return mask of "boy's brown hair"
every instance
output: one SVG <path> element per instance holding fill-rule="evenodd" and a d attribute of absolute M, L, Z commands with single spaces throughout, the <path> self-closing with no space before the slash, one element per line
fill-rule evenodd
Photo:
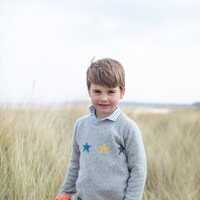
<path fill-rule="evenodd" d="M 121 90 L 125 88 L 125 74 L 124 69 L 121 63 L 116 60 L 109 58 L 102 58 L 104 59 L 100 59 L 94 62 L 92 61 L 88 69 L 86 74 L 87 84 L 89 90 L 92 83 L 98 85 L 105 86 L 111 88 L 113 88 L 119 86 Z"/>

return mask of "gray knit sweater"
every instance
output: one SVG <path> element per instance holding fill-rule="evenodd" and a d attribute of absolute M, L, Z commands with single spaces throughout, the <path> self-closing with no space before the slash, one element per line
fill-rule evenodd
<path fill-rule="evenodd" d="M 72 153 L 69 167 L 59 194 L 67 194 L 71 196 L 77 192 L 80 197 L 77 199 L 88 200 L 141 200 L 147 175 L 147 167 L 146 156 L 140 131 L 135 122 L 134 122 L 117 108 L 115 112 L 110 116 L 102 120 L 96 118 L 94 108 L 91 113 L 93 114 L 82 117 L 76 122 L 74 130 L 73 138 Z"/>

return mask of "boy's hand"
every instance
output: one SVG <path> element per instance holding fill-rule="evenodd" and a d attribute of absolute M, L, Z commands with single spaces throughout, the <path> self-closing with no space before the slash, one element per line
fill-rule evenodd
<path fill-rule="evenodd" d="M 68 195 L 64 195 L 58 194 L 60 195 L 57 195 L 55 200 L 71 200 L 71 197 Z"/>

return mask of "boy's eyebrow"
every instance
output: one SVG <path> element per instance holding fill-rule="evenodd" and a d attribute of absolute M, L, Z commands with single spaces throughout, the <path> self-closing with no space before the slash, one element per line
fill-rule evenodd
<path fill-rule="evenodd" d="M 118 90 L 115 88 L 110 88 L 107 90 Z"/>
<path fill-rule="evenodd" d="M 116 91 L 118 89 L 114 88 L 109 88 L 106 90 L 110 91 L 113 90 L 111 91 Z M 94 90 L 100 90 L 102 89 L 96 88 L 91 89 Z"/>

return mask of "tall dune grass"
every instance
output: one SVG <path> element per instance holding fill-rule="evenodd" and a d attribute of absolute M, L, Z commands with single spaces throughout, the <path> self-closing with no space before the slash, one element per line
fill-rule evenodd
<path fill-rule="evenodd" d="M 0 109 L 0 200 L 35 200 L 54 199 L 62 183 L 66 170 L 70 155 L 71 135 L 74 123 L 77 118 L 87 113 L 87 107 L 72 107 L 68 106 L 64 107 L 14 107 L 13 108 L 5 107 Z M 143 135 L 148 161 L 148 175 L 143 200 L 200 200 L 200 110 L 175 110 L 165 115 L 157 114 L 143 113 L 135 115 L 133 108 L 127 108 L 123 110 L 139 124 Z"/>

